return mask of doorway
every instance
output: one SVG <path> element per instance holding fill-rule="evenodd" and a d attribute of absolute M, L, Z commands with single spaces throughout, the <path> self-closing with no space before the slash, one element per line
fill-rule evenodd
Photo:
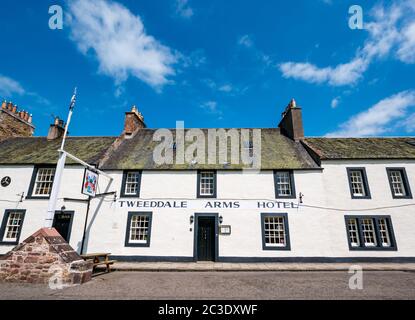
<path fill-rule="evenodd" d="M 195 246 L 194 259 L 197 261 L 217 261 L 218 255 L 218 218 L 217 214 L 196 214 L 195 225 Z"/>
<path fill-rule="evenodd" d="M 54 217 L 53 226 L 65 240 L 69 243 L 70 239 L 73 218 L 74 212 L 62 211 L 56 211 Z"/>

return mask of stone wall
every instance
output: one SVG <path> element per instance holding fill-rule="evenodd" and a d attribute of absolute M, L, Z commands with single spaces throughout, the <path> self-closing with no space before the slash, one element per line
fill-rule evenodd
<path fill-rule="evenodd" d="M 0 258 L 0 281 L 9 282 L 39 283 L 48 284 L 53 288 L 60 288 L 84 283 L 91 280 L 93 263 L 90 261 L 84 261 L 64 240 L 55 229 L 47 229 L 45 228 L 38 231 L 8 253 Z"/>
<path fill-rule="evenodd" d="M 14 137 L 28 137 L 33 136 L 34 130 L 34 126 L 30 123 L 28 117 L 16 111 L 2 108 L 0 111 L 0 140 L 7 138 Z"/>

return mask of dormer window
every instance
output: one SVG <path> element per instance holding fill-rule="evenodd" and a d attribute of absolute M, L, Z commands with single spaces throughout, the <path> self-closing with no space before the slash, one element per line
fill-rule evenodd
<path fill-rule="evenodd" d="M 247 141 L 244 141 L 243 146 L 245 150 L 247 150 L 249 156 L 252 156 L 253 154 L 253 141 L 251 140 Z"/>

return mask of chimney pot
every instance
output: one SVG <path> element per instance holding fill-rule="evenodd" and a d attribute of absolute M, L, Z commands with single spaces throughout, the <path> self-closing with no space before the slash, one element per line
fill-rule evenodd
<path fill-rule="evenodd" d="M 8 102 L 7 104 L 7 108 L 10 112 L 12 110 L 13 106 L 12 102 Z"/>
<path fill-rule="evenodd" d="M 28 123 L 32 123 L 33 117 L 33 116 L 34 115 L 30 114 L 28 119 Z"/>
<path fill-rule="evenodd" d="M 146 128 L 146 126 L 144 122 L 144 118 L 135 105 L 132 107 L 130 112 L 126 112 L 125 116 L 124 133 L 126 136 L 130 136 L 137 131 L 137 130 Z"/>
<path fill-rule="evenodd" d="M 59 138 L 62 137 L 64 133 L 63 121 L 62 119 L 61 121 L 59 117 L 55 117 L 54 122 L 55 123 L 51 124 L 48 132 L 47 140 L 54 140 Z"/>
<path fill-rule="evenodd" d="M 300 140 L 304 138 L 304 132 L 302 116 L 302 109 L 299 107 L 297 107 L 296 100 L 292 99 L 282 115 L 282 119 L 278 126 L 280 129 L 282 134 L 296 141 Z"/>
<path fill-rule="evenodd" d="M 7 102 L 4 100 L 2 103 L 1 107 L 2 109 L 6 109 L 7 107 Z"/>

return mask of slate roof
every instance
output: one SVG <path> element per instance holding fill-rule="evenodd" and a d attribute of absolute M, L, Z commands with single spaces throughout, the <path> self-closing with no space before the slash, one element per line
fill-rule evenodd
<path fill-rule="evenodd" d="M 56 164 L 58 159 L 58 153 L 57 151 L 60 147 L 61 139 L 50 141 L 45 137 L 20 137 L 16 138 L 10 138 L 0 142 L 0 164 Z M 114 137 L 68 137 L 66 141 L 65 150 L 91 164 L 97 164 L 100 159 L 116 138 Z M 68 164 L 74 163 L 71 159 L 67 159 Z"/>
<path fill-rule="evenodd" d="M 339 160 L 380 159 L 415 159 L 415 138 L 408 137 L 406 138 L 305 138 L 304 143 L 314 151 L 320 160 Z"/>
<path fill-rule="evenodd" d="M 206 164 L 197 163 L 192 165 L 188 163 L 184 164 L 171 164 L 157 165 L 153 159 L 153 149 L 161 142 L 153 141 L 154 129 L 141 129 L 133 138 L 125 140 L 116 151 L 111 153 L 110 157 L 105 162 L 102 167 L 104 169 L 116 169 L 120 170 L 124 169 L 169 170 L 178 170 L 213 169 L 234 170 L 246 167 L 241 160 L 239 164 L 224 164 L 218 162 L 214 165 L 207 164 L 207 155 L 206 158 Z M 265 170 L 280 169 L 317 169 L 318 166 L 301 144 L 290 139 L 281 134 L 279 129 L 261 129 L 261 145 L 262 149 L 261 160 L 261 169 Z M 201 129 L 206 138 L 208 129 Z M 230 153 L 228 149 L 228 161 L 231 162 Z M 175 137 L 175 130 L 171 130 L 171 131 Z M 192 144 L 186 142 L 186 146 Z M 206 140 L 206 150 L 208 144 Z M 227 148 L 230 149 L 230 143 Z"/>

